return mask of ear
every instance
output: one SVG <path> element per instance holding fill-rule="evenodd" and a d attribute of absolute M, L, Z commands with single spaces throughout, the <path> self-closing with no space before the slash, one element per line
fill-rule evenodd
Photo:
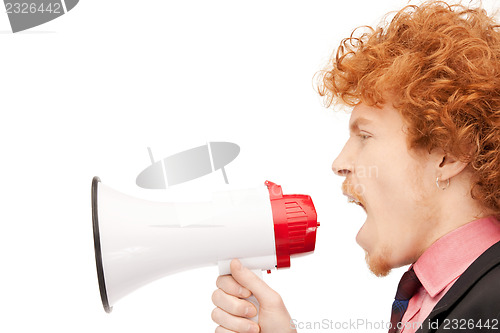
<path fill-rule="evenodd" d="M 437 164 L 436 170 L 440 180 L 445 181 L 454 177 L 461 173 L 469 163 L 461 161 L 459 159 L 451 155 L 442 153 L 437 161 L 440 164 Z"/>

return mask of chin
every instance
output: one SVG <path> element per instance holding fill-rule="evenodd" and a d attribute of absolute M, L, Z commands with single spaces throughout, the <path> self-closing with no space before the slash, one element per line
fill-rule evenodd
<path fill-rule="evenodd" d="M 364 249 L 365 253 L 365 260 L 367 264 L 370 271 L 375 275 L 379 277 L 387 276 L 391 271 L 392 269 L 396 267 L 392 261 L 393 257 L 392 252 L 389 247 L 375 247 L 374 249 L 367 244 L 362 242 L 362 238 L 358 235 L 357 240 L 359 245 Z"/>
<path fill-rule="evenodd" d="M 365 222 L 358 232 L 356 237 L 356 241 L 361 248 L 365 251 L 365 259 L 369 269 L 375 275 L 379 277 L 387 276 L 395 266 L 391 264 L 392 256 L 392 252 L 388 246 L 377 246 L 377 244 L 373 244 L 373 238 L 375 237 L 370 237 L 369 232 L 365 230 L 366 226 L 366 220 Z"/>
<path fill-rule="evenodd" d="M 387 256 L 382 253 L 378 254 L 371 255 L 366 250 L 365 255 L 365 259 L 368 266 L 371 272 L 378 277 L 383 277 L 388 275 L 391 271 L 393 267 L 390 263 Z"/>

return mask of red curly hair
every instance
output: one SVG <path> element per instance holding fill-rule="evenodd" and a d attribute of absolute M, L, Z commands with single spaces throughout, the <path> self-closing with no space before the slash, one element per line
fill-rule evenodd
<path fill-rule="evenodd" d="M 439 148 L 468 163 L 474 171 L 470 194 L 486 208 L 492 210 L 496 216 L 500 216 L 500 26 L 481 8 L 470 9 L 460 5 L 450 5 L 441 1 L 430 1 L 418 6 L 409 5 L 397 12 L 390 22 L 381 24 L 377 28 L 363 27 L 355 29 L 349 38 L 343 39 L 328 67 L 318 73 L 318 91 L 328 107 L 338 102 L 352 106 L 362 103 L 379 106 L 385 103 L 388 96 L 403 117 L 408 126 L 408 143 L 410 148 L 430 150 Z"/>

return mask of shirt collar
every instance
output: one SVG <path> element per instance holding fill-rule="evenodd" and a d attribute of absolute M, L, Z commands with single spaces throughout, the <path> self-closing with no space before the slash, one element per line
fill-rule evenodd
<path fill-rule="evenodd" d="M 465 271 L 468 267 L 474 261 L 491 246 L 500 240 L 500 222 L 493 217 L 487 217 L 473 221 L 462 226 L 443 236 L 433 243 L 419 258 L 413 266 L 416 274 L 423 286 L 431 297 L 434 297 L 442 291 L 448 285 Z"/>

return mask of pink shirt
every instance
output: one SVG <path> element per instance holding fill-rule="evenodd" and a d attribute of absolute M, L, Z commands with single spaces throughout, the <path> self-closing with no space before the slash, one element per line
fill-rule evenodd
<path fill-rule="evenodd" d="M 400 331 L 406 333 L 414 333 L 429 315 L 433 308 L 465 270 L 485 251 L 500 240 L 500 222 L 492 217 L 479 219 L 462 226 L 440 238 L 427 249 L 413 265 L 414 270 L 422 285 L 419 291 L 410 299 L 407 310 L 402 319 L 405 326 Z"/>

